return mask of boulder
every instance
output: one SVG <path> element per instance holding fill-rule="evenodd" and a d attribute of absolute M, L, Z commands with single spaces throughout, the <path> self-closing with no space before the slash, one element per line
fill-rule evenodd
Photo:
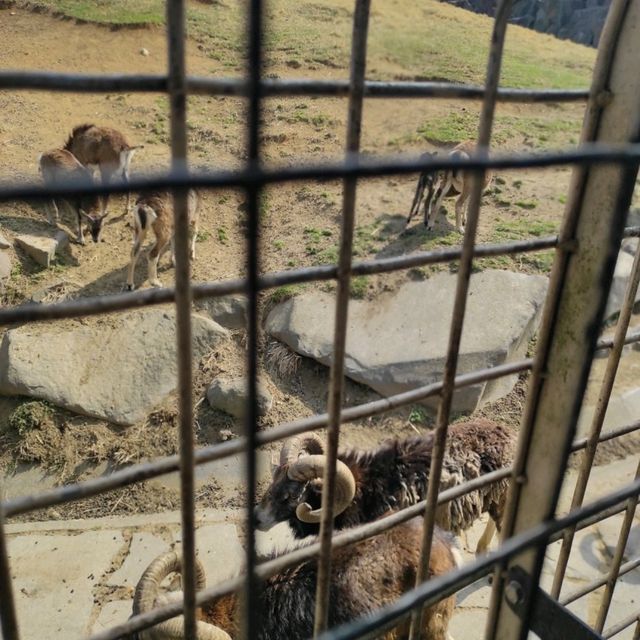
<path fill-rule="evenodd" d="M 247 325 L 247 310 L 248 302 L 246 296 L 242 295 L 228 295 L 222 297 L 202 299 L 196 302 L 196 307 L 200 312 L 205 313 L 215 321 L 226 328 L 233 329 L 246 329 Z"/>
<path fill-rule="evenodd" d="M 346 359 L 346 375 L 386 396 L 409 390 L 441 380 L 445 362 L 457 276 L 442 273 L 423 281 L 406 283 L 395 292 L 383 295 L 375 301 L 350 301 Z M 516 360 L 525 356 L 528 343 L 536 330 L 547 287 L 547 278 L 496 270 L 490 270 L 472 275 L 458 366 L 459 374 Z M 277 306 L 268 316 L 266 326 L 268 333 L 301 354 L 328 365 L 332 358 L 335 300 L 328 294 L 313 292 L 293 298 Z M 455 393 L 453 412 L 471 412 L 482 403 L 506 395 L 515 383 L 517 375 L 462 388 Z M 429 406 L 438 406 L 436 397 L 424 401 Z"/>
<path fill-rule="evenodd" d="M 0 249 L 7 249 L 11 247 L 12 245 L 1 233 L 0 235 Z"/>
<path fill-rule="evenodd" d="M 620 311 L 623 303 L 628 282 L 631 275 L 634 257 L 622 249 L 618 255 L 613 278 L 605 311 L 605 320 L 609 318 Z M 640 301 L 640 287 L 635 295 L 635 302 Z"/>
<path fill-rule="evenodd" d="M 247 399 L 246 386 L 246 379 L 242 378 L 237 378 L 233 379 L 216 379 L 209 387 L 207 391 L 207 399 L 211 407 L 225 412 L 236 417 L 240 418 L 244 416 Z M 272 397 L 263 381 L 258 380 L 257 393 L 258 414 L 262 416 L 267 414 L 271 408 L 273 403 Z"/>
<path fill-rule="evenodd" d="M 123 425 L 133 424 L 145 418 L 150 411 L 177 388 L 175 317 L 173 309 L 149 309 L 99 319 L 88 326 L 77 321 L 57 322 L 44 325 L 23 326 L 6 332 L 0 346 L 0 394 L 29 396 L 45 400 L 72 411 Z M 192 318 L 194 361 L 228 338 L 228 331 L 207 318 L 195 315 Z"/>
<path fill-rule="evenodd" d="M 11 277 L 12 267 L 12 263 L 11 258 L 8 252 L 0 250 L 0 289 L 1 289 L 5 281 Z"/>
<path fill-rule="evenodd" d="M 58 230 L 53 237 L 46 236 L 24 235 L 17 236 L 15 240 L 19 247 L 40 265 L 48 268 L 56 253 L 68 245 L 68 236 L 64 231 Z"/>

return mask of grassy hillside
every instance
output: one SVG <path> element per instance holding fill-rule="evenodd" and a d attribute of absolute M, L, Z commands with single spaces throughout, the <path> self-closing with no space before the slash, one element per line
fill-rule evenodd
<path fill-rule="evenodd" d="M 434 79 L 461 82 L 482 83 L 492 22 L 487 17 L 460 10 L 434 0 L 388 0 L 373 3 L 369 45 L 369 75 L 378 79 Z M 308 68 L 344 69 L 348 66 L 353 0 L 329 0 L 293 3 L 288 0 L 272 0 L 267 6 L 266 48 L 268 63 L 273 66 L 284 64 L 293 69 Z M 510 25 L 503 70 L 503 86 L 577 88 L 588 86 L 595 53 L 592 49 Z M 193 0 L 188 7 L 189 34 L 211 58 L 234 70 L 241 70 L 244 47 L 244 6 L 234 0 Z M 40 7 L 78 20 L 115 25 L 164 25 L 164 0 L 18 0 L 18 4 Z"/>

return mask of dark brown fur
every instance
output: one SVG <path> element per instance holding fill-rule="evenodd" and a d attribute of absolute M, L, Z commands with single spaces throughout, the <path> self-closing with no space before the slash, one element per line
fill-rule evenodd
<path fill-rule="evenodd" d="M 414 587 L 421 546 L 421 519 L 414 519 L 373 538 L 335 551 L 332 560 L 329 620 L 330 627 L 346 623 L 391 603 Z M 286 570 L 266 580 L 260 588 L 260 621 L 257 640 L 303 639 L 313 636 L 314 605 L 318 562 L 314 559 Z M 238 596 L 233 594 L 223 597 L 206 606 L 200 613 L 202 619 L 223 629 L 234 638 L 240 637 Z M 455 596 L 450 596 L 425 611 L 423 628 L 425 640 L 446 640 L 449 621 L 455 607 Z M 435 533 L 429 572 L 430 579 L 442 575 L 456 568 L 447 535 L 437 529 Z M 389 632 L 382 637 L 386 640 L 400 640 L 409 637 L 406 623 L 402 628 Z"/>
<path fill-rule="evenodd" d="M 346 450 L 339 453 L 338 458 L 349 467 L 355 478 L 356 492 L 351 505 L 334 519 L 335 529 L 348 528 L 374 520 L 389 509 L 400 509 L 425 499 L 434 442 L 433 433 L 420 437 L 413 437 L 403 440 L 389 440 L 373 451 Z M 510 465 L 515 451 L 515 433 L 510 429 L 485 419 L 476 419 L 449 426 L 448 446 L 443 465 L 441 490 L 456 486 L 479 476 Z M 301 522 L 296 516 L 295 511 L 298 503 L 307 502 L 315 509 L 321 507 L 321 486 L 319 482 L 302 483 L 288 479 L 288 465 L 282 465 L 275 470 L 273 480 L 256 511 L 258 526 L 266 530 L 278 522 L 287 521 L 296 537 L 301 538 L 319 533 L 319 524 Z M 487 512 L 499 527 L 505 503 L 508 480 L 503 480 L 455 499 L 439 509 L 437 523 L 456 534 L 470 527 L 482 513 Z"/>

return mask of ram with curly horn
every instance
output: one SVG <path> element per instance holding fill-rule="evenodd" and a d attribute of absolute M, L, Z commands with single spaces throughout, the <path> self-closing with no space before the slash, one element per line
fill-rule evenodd
<path fill-rule="evenodd" d="M 331 604 L 328 623 L 332 627 L 369 614 L 383 606 L 392 603 L 414 586 L 419 558 L 421 534 L 421 520 L 416 518 L 375 537 L 335 551 L 332 557 Z M 308 638 L 313 635 L 314 605 L 318 563 L 315 559 L 303 562 L 265 580 L 260 588 L 260 622 L 256 640 L 281 640 L 285 638 Z M 154 560 L 141 577 L 135 592 L 133 610 L 134 615 L 142 614 L 182 597 L 180 592 L 161 592 L 161 583 L 173 573 L 181 570 L 181 555 L 175 552 L 168 552 Z M 240 637 L 240 610 L 238 594 L 233 593 L 218 598 L 197 611 L 197 640 L 231 640 Z M 428 640 L 448 640 L 447 628 L 455 605 L 455 596 L 449 596 L 425 610 L 422 637 Z M 443 575 L 456 567 L 449 535 L 436 528 L 428 573 L 431 578 Z M 139 640 L 184 640 L 182 615 L 139 633 Z M 408 638 L 408 623 L 382 636 L 386 640 L 403 640 Z M 197 589 L 204 588 L 204 571 L 197 560 Z"/>
<path fill-rule="evenodd" d="M 389 440 L 373 451 L 346 450 L 338 453 L 334 528 L 344 529 L 377 519 L 383 513 L 409 506 L 425 498 L 434 442 L 433 433 L 424 436 Z M 323 470 L 326 459 L 321 439 L 316 434 L 305 434 L 286 441 L 282 449 L 278 466 L 274 469 L 272 482 L 255 511 L 258 528 L 264 532 L 280 522 L 288 522 L 295 536 L 299 538 L 319 534 Z M 510 466 L 513 460 L 516 436 L 513 430 L 485 419 L 475 419 L 467 422 L 451 425 L 443 465 L 441 490 L 456 486 L 492 471 Z M 437 514 L 438 524 L 456 535 L 467 529 L 484 513 L 489 513 L 489 521 L 476 549 L 477 554 L 485 551 L 501 521 L 509 480 L 502 480 L 471 492 L 440 507 Z"/>

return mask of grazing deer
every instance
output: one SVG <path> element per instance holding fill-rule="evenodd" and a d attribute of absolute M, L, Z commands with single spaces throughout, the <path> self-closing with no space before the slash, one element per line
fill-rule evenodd
<path fill-rule="evenodd" d="M 92 124 L 84 124 L 74 128 L 65 145 L 65 149 L 73 153 L 82 164 L 93 169 L 98 168 L 104 185 L 108 184 L 114 175 L 121 179 L 128 185 L 130 163 L 135 151 L 143 147 L 130 145 L 123 134 L 116 129 L 96 126 Z M 126 211 L 128 211 L 130 202 L 130 193 L 127 191 Z M 104 211 L 107 212 L 108 194 L 104 198 Z"/>
<path fill-rule="evenodd" d="M 133 212 L 134 236 L 126 288 L 130 291 L 134 290 L 134 273 L 136 264 L 141 251 L 143 243 L 150 226 L 155 234 L 155 242 L 149 253 L 148 260 L 148 278 L 151 285 L 155 287 L 162 286 L 157 274 L 158 261 L 170 246 L 172 251 L 172 262 L 175 267 L 174 240 L 174 225 L 173 194 L 168 191 L 157 191 L 140 196 L 136 202 Z M 195 246 L 198 224 L 199 196 L 195 190 L 190 189 L 188 193 L 188 206 L 190 253 L 191 260 L 195 259 Z"/>
<path fill-rule="evenodd" d="M 93 184 L 93 178 L 91 172 L 79 162 L 77 158 L 69 151 L 62 149 L 56 149 L 41 154 L 38 160 L 39 170 L 46 186 L 52 186 L 62 181 L 69 181 L 74 180 L 82 184 Z M 106 213 L 100 210 L 100 198 L 95 195 L 77 196 L 71 199 L 65 199 L 66 203 L 72 208 L 77 217 L 78 231 L 77 242 L 84 244 L 82 223 L 83 219 L 87 222 L 93 241 L 97 243 L 100 239 L 103 223 Z M 57 224 L 59 220 L 59 213 L 55 198 L 51 198 L 52 208 L 46 207 L 49 224 Z"/>
<path fill-rule="evenodd" d="M 456 228 L 463 234 L 466 221 L 466 213 L 465 204 L 471 193 L 471 179 L 472 173 L 463 171 L 457 168 L 445 171 L 439 171 L 436 176 L 433 172 L 425 171 L 420 176 L 417 190 L 407 224 L 418 210 L 424 187 L 420 190 L 421 183 L 425 183 L 429 188 L 429 192 L 424 204 L 424 222 L 427 229 L 432 229 L 435 222 L 435 216 L 439 213 L 444 197 L 458 197 L 455 204 L 456 218 Z M 474 141 L 464 141 L 456 146 L 449 154 L 451 159 L 468 158 L 475 152 L 476 146 Z M 490 170 L 486 170 L 484 177 L 483 191 L 487 189 L 492 179 L 494 173 Z"/>

